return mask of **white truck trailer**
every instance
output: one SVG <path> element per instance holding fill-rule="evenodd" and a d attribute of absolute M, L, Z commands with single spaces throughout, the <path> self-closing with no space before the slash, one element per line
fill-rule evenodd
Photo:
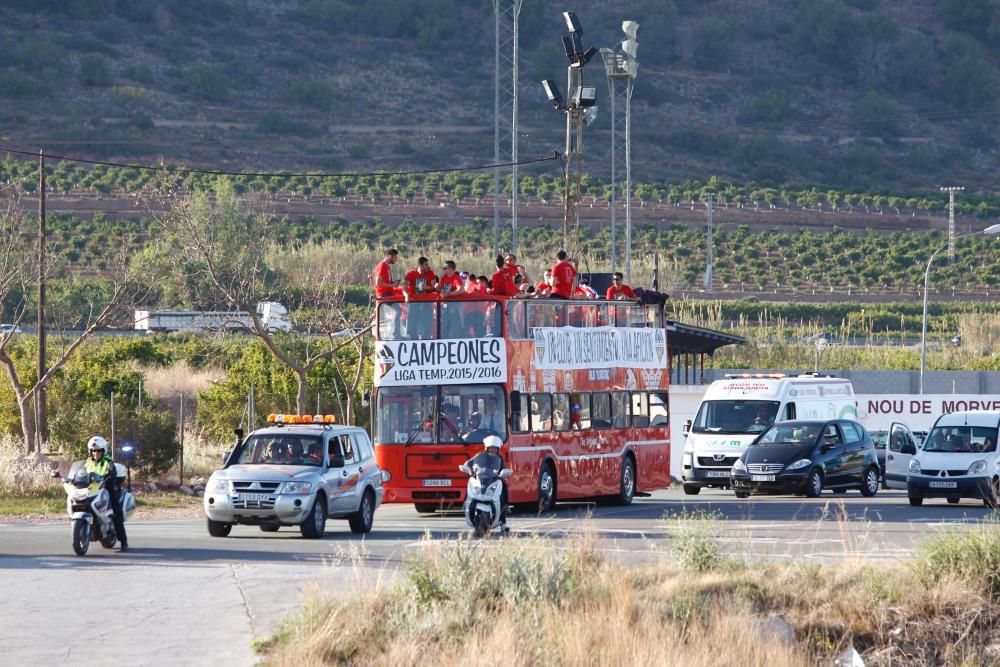
<path fill-rule="evenodd" d="M 252 327 L 252 319 L 248 313 L 240 311 L 158 311 L 136 310 L 134 317 L 135 330 L 151 332 L 210 332 L 243 330 Z M 276 302 L 262 302 L 257 305 L 256 310 L 261 322 L 269 332 L 287 332 L 292 329 L 287 309 L 281 304 Z"/>

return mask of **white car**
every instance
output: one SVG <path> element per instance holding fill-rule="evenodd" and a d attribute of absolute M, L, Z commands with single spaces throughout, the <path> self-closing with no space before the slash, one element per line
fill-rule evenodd
<path fill-rule="evenodd" d="M 4 323 L 6 324 L 0 324 L 0 336 L 5 336 L 12 333 L 21 333 L 22 331 L 20 327 L 14 324 Z"/>
<path fill-rule="evenodd" d="M 931 498 L 945 498 L 949 503 L 956 504 L 963 498 L 981 499 L 987 507 L 996 507 L 1000 493 L 1000 454 L 997 449 L 997 441 L 1000 430 L 1000 411 L 965 411 L 944 415 L 938 418 L 919 451 L 909 461 L 906 487 L 910 504 L 916 506 Z"/>

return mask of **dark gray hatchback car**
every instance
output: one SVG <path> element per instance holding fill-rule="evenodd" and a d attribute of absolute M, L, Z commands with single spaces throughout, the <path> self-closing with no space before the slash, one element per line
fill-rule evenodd
<path fill-rule="evenodd" d="M 793 494 L 817 497 L 825 489 L 841 492 L 857 488 L 864 496 L 874 496 L 878 490 L 881 472 L 875 447 L 870 436 L 861 424 L 850 420 L 806 420 L 775 423 L 752 443 L 732 468 L 732 486 L 738 498 L 744 498 L 752 494 Z"/>

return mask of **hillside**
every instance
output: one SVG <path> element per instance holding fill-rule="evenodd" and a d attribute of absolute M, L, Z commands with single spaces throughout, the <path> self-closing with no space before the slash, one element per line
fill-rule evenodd
<path fill-rule="evenodd" d="M 480 164 L 493 159 L 493 3 L 441 0 L 7 0 L 0 7 L 0 144 L 79 156 L 174 162 L 241 169 L 349 171 Z M 714 0 L 640 0 L 615 6 L 603 0 L 579 0 L 572 5 L 586 28 L 586 45 L 606 46 L 618 42 L 622 18 L 640 21 L 639 73 L 633 107 L 635 177 L 638 182 L 676 182 L 715 174 L 730 180 L 778 186 L 788 184 L 893 192 L 930 191 L 952 182 L 989 194 L 1000 153 L 995 126 L 999 55 L 1000 4 L 992 0 Z M 528 0 L 521 15 L 521 155 L 530 159 L 561 148 L 563 118 L 546 105 L 538 80 L 565 77 L 560 1 Z M 586 133 L 587 171 L 600 179 L 608 172 L 609 117 L 605 112 Z M 601 81 L 598 104 L 606 104 L 607 89 Z M 604 78 L 596 62 L 590 76 Z"/>

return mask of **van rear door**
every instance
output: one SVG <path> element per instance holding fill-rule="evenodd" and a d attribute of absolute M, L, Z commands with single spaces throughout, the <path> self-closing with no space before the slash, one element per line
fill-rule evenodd
<path fill-rule="evenodd" d="M 893 422 L 890 427 L 886 448 L 886 460 L 884 478 L 886 488 L 906 489 L 909 464 L 917 450 L 914 437 L 908 428 L 903 423 Z"/>

